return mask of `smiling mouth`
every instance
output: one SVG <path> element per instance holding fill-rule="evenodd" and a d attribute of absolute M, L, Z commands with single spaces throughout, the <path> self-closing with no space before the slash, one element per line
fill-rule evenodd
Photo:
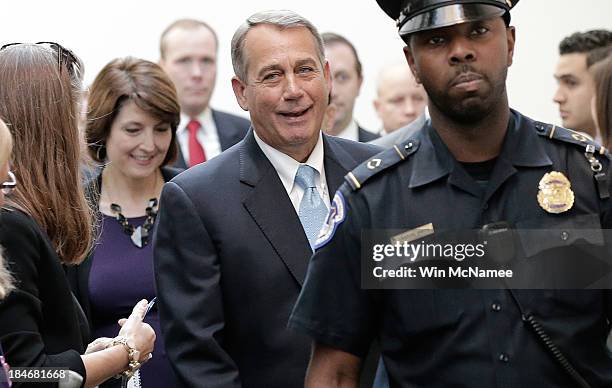
<path fill-rule="evenodd" d="M 144 162 L 149 161 L 153 159 L 155 155 L 145 156 L 143 156 L 131 155 L 135 160 Z"/>
<path fill-rule="evenodd" d="M 311 109 L 310 108 L 309 106 L 308 108 L 301 110 L 292 111 L 288 112 L 279 112 L 280 115 L 287 118 L 298 118 L 302 116 Z"/>

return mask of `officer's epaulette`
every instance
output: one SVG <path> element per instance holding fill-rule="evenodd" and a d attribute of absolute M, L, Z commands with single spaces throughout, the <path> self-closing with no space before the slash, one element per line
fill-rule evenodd
<path fill-rule="evenodd" d="M 584 133 L 569 129 L 539 122 L 535 122 L 535 127 L 538 134 L 545 137 L 577 145 L 584 149 L 590 145 L 593 150 L 593 153 L 598 153 L 603 155 L 607 152 L 606 148 L 600 145 L 588 135 Z"/>
<path fill-rule="evenodd" d="M 394 145 L 390 148 L 377 154 L 366 161 L 362 163 L 349 173 L 345 175 L 345 180 L 354 191 L 359 190 L 369 178 L 394 165 L 405 160 L 419 148 L 419 141 L 415 139 L 409 139 L 404 142 Z"/>

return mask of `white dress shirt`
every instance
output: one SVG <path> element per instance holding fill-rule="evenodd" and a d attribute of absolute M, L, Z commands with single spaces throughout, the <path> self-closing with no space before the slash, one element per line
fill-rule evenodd
<path fill-rule="evenodd" d="M 271 163 L 275 169 L 288 195 L 297 214 L 299 214 L 300 203 L 304 194 L 304 190 L 294 182 L 296 173 L 301 163 L 284 153 L 274 148 L 266 143 L 254 131 L 255 140 L 267 158 Z M 323 145 L 322 134 L 320 133 L 319 138 L 313 150 L 305 163 L 315 169 L 318 173 L 315 177 L 315 182 L 316 188 L 328 209 L 330 206 L 330 201 L 324 166 L 324 149 Z"/>
<path fill-rule="evenodd" d="M 200 122 L 201 126 L 196 135 L 198 141 L 203 148 L 206 156 L 206 159 L 209 160 L 220 154 L 222 151 L 217 129 L 212 115 L 212 111 L 210 108 L 206 108 L 198 117 L 192 118 L 182 114 L 179 126 L 176 134 L 183 157 L 187 165 L 189 166 L 189 130 L 186 128 L 188 123 L 194 118 Z"/>
<path fill-rule="evenodd" d="M 359 141 L 359 133 L 358 126 L 355 120 L 351 120 L 347 127 L 341 131 L 335 136 L 342 138 L 355 141 Z"/>

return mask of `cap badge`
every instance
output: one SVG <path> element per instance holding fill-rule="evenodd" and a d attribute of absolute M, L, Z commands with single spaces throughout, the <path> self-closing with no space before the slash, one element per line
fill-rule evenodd
<path fill-rule="evenodd" d="M 553 171 L 549 173 L 546 173 L 539 182 L 539 190 L 537 195 L 537 199 L 540 206 L 546 211 L 553 214 L 557 214 L 562 213 L 572 208 L 574 201 L 574 194 L 572 190 L 570 181 L 560 172 Z"/>

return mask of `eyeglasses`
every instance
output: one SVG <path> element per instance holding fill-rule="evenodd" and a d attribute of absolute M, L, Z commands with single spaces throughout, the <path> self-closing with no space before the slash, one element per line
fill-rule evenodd
<path fill-rule="evenodd" d="M 81 75 L 82 63 L 74 53 L 70 50 L 55 42 L 40 41 L 42 42 L 37 42 L 34 44 L 48 47 L 54 51 L 57 57 L 57 62 L 59 71 L 61 72 L 63 67 L 61 63 L 64 63 L 66 67 L 71 73 L 71 75 L 76 76 L 80 78 Z M 17 42 L 15 43 L 9 43 L 4 45 L 0 47 L 0 51 L 1 51 L 9 47 L 24 44 Z"/>
<path fill-rule="evenodd" d="M 16 187 L 17 185 L 17 181 L 15 176 L 13 172 L 9 171 L 8 172 L 9 181 L 3 182 L 5 183 L 0 184 L 0 190 L 1 190 L 3 194 L 7 195 L 11 193 Z"/>

